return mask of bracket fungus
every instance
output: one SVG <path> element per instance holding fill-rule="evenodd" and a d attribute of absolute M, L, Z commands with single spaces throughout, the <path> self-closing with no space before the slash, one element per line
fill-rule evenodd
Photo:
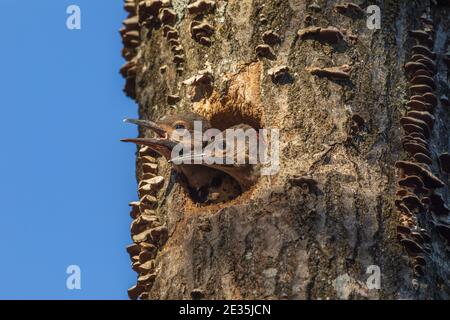
<path fill-rule="evenodd" d="M 335 9 L 338 13 L 345 15 L 348 15 L 357 17 L 361 17 L 364 15 L 364 11 L 363 10 L 359 5 L 352 3 L 347 3 L 343 4 L 337 5 L 336 4 Z"/>
<path fill-rule="evenodd" d="M 264 42 L 265 43 L 272 46 L 277 44 L 281 43 L 281 39 L 279 35 L 275 32 L 273 30 L 269 30 L 265 32 L 264 32 L 262 36 L 262 38 Z"/>
<path fill-rule="evenodd" d="M 334 44 L 344 39 L 344 35 L 341 31 L 334 27 L 320 28 L 322 27 L 311 27 L 299 30 L 297 34 L 301 40 L 311 39 L 315 39 L 324 42 Z"/>
<path fill-rule="evenodd" d="M 420 176 L 423 182 L 425 187 L 431 189 L 437 188 L 441 188 L 445 185 L 441 180 L 432 174 L 431 172 L 420 165 L 412 162 L 406 161 L 397 161 L 395 165 L 397 168 L 401 170 L 404 174 L 409 175 L 416 175 Z"/>
<path fill-rule="evenodd" d="M 429 128 L 432 129 L 434 124 L 435 118 L 430 112 L 426 111 L 417 111 L 413 110 L 415 111 L 410 111 L 407 113 L 407 117 L 410 117 L 418 119 L 423 121 L 426 122 Z"/>
<path fill-rule="evenodd" d="M 409 256 L 414 257 L 418 256 L 423 254 L 424 250 L 423 247 L 413 240 L 405 238 L 400 241 L 401 243 L 405 248 Z"/>
<path fill-rule="evenodd" d="M 139 4 L 139 12 L 141 15 L 141 12 L 148 16 L 152 16 L 156 17 L 158 14 L 161 8 L 169 7 L 170 5 L 170 1 L 168 0 L 147 0 L 145 1 L 141 1 Z"/>
<path fill-rule="evenodd" d="M 270 69 L 268 70 L 268 74 L 272 79 L 273 82 L 280 82 L 288 77 L 289 77 L 289 69 L 287 66 L 283 65 L 282 66 L 278 66 Z"/>
<path fill-rule="evenodd" d="M 187 6 L 187 11 L 188 9 L 189 14 L 194 15 L 205 14 L 210 12 L 214 10 L 215 8 L 215 1 L 211 0 L 197 0 Z"/>
<path fill-rule="evenodd" d="M 313 75 L 320 77 L 324 77 L 337 80 L 345 80 L 350 78 L 350 74 L 351 68 L 349 65 L 341 65 L 343 66 L 325 68 L 311 67 L 305 69 Z"/>
<path fill-rule="evenodd" d="M 128 289 L 128 295 L 131 300 L 137 300 L 141 294 L 145 291 L 145 287 L 141 285 L 136 285 Z"/>
<path fill-rule="evenodd" d="M 420 62 L 410 61 L 404 65 L 404 67 L 405 71 L 409 73 L 413 73 L 419 70 L 429 70 L 429 68 L 424 64 Z"/>
<path fill-rule="evenodd" d="M 181 99 L 178 95 L 168 95 L 167 97 L 167 101 L 168 105 L 174 105 L 178 103 Z"/>
<path fill-rule="evenodd" d="M 424 163 L 428 165 L 432 165 L 432 160 L 427 154 L 421 153 L 420 152 L 413 155 L 414 158 L 417 162 Z"/>
<path fill-rule="evenodd" d="M 414 45 L 411 50 L 413 54 L 421 54 L 430 58 L 434 60 L 436 59 L 436 53 L 431 51 L 428 47 L 421 45 Z"/>
<path fill-rule="evenodd" d="M 436 85 L 434 79 L 431 77 L 423 75 L 416 75 L 411 79 L 410 83 L 416 85 L 427 85 L 433 89 L 434 90 L 436 89 Z"/>
<path fill-rule="evenodd" d="M 177 21 L 177 15 L 175 11 L 169 8 L 164 8 L 160 10 L 158 17 L 161 21 L 163 25 L 167 25 L 174 26 Z"/>
<path fill-rule="evenodd" d="M 275 54 L 269 45 L 265 44 L 260 44 L 255 48 L 255 52 L 258 58 L 266 58 L 270 60 L 275 60 L 276 58 Z"/>
<path fill-rule="evenodd" d="M 433 45 L 433 41 L 429 34 L 424 30 L 412 30 L 408 32 L 410 36 L 416 39 L 420 44 L 428 47 L 432 47 Z"/>
<path fill-rule="evenodd" d="M 401 124 L 406 133 L 409 134 L 413 132 L 417 132 L 421 133 L 427 138 L 429 138 L 430 134 L 430 130 L 428 126 L 424 121 L 417 119 L 409 117 L 402 117 L 400 121 Z"/>
<path fill-rule="evenodd" d="M 136 5 L 133 0 L 127 0 L 129 1 L 125 1 L 124 6 L 124 10 L 128 12 L 131 15 L 135 15 L 136 13 Z"/>
<path fill-rule="evenodd" d="M 419 97 L 423 100 L 419 100 L 415 98 L 411 98 L 411 100 L 407 102 L 406 106 L 411 110 L 418 111 L 425 111 L 432 112 L 433 110 L 433 106 L 430 104 L 424 101 L 423 97 Z"/>
<path fill-rule="evenodd" d="M 210 23 L 203 21 L 204 22 L 194 21 L 190 24 L 190 31 L 193 39 L 203 45 L 207 45 L 208 41 L 211 42 L 210 38 L 214 33 L 214 28 Z"/>

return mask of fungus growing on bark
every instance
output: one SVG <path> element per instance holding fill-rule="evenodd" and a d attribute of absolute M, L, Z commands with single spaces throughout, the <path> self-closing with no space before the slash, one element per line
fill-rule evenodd
<path fill-rule="evenodd" d="M 419 176 L 413 175 L 411 175 L 399 180 L 398 183 L 399 186 L 404 187 L 411 188 L 415 190 L 415 191 L 420 190 L 420 191 L 423 190 L 424 186 L 422 180 Z"/>
<path fill-rule="evenodd" d="M 167 25 L 174 26 L 177 21 L 177 15 L 175 11 L 169 8 L 164 8 L 159 11 L 159 16 L 157 17 L 161 20 L 162 24 Z"/>
<path fill-rule="evenodd" d="M 418 153 L 414 154 L 414 159 L 418 162 L 424 163 L 428 165 L 432 165 L 432 160 L 427 154 L 421 153 Z"/>
<path fill-rule="evenodd" d="M 433 106 L 430 104 L 424 101 L 423 97 L 420 96 L 421 100 L 419 100 L 416 98 L 411 98 L 411 100 L 405 105 L 410 108 L 412 109 L 410 110 L 421 111 L 425 111 L 432 112 L 433 110 Z"/>
<path fill-rule="evenodd" d="M 431 59 L 435 60 L 436 58 L 436 54 L 429 49 L 428 47 L 421 45 L 414 45 L 411 50 L 413 54 L 421 54 Z"/>
<path fill-rule="evenodd" d="M 158 14 L 161 8 L 168 7 L 170 6 L 170 1 L 168 0 L 147 0 L 145 1 L 141 1 L 141 3 L 139 3 L 139 12 L 140 16 L 142 10 L 142 14 L 148 17 L 148 16 L 152 16 L 156 17 Z"/>
<path fill-rule="evenodd" d="M 155 269 L 155 264 L 154 260 L 150 260 L 146 262 L 141 264 L 139 263 L 136 269 L 137 269 L 137 272 L 144 273 L 153 272 Z"/>
<path fill-rule="evenodd" d="M 311 27 L 303 29 L 298 31 L 298 35 L 300 40 L 313 39 L 328 43 L 334 44 L 344 39 L 343 33 L 338 29 L 334 27 L 320 28 L 322 27 Z"/>
<path fill-rule="evenodd" d="M 433 92 L 433 88 L 425 84 L 422 84 L 418 85 L 411 85 L 409 88 L 409 89 L 413 95 L 419 95 L 431 92 Z"/>
<path fill-rule="evenodd" d="M 341 14 L 346 15 L 358 17 L 362 17 L 364 14 L 364 12 L 360 6 L 356 4 L 352 3 L 346 3 L 344 4 L 336 5 L 335 8 L 336 11 Z"/>
<path fill-rule="evenodd" d="M 214 10 L 215 6 L 215 1 L 209 0 L 198 0 L 188 5 L 187 7 L 189 14 L 193 15 L 204 14 L 208 13 Z"/>
<path fill-rule="evenodd" d="M 424 64 L 419 62 L 411 61 L 409 62 L 407 62 L 404 67 L 405 71 L 409 73 L 413 73 L 419 70 L 429 70 L 427 66 Z"/>
<path fill-rule="evenodd" d="M 153 282 L 156 278 L 156 274 L 154 273 L 149 273 L 147 274 L 146 274 L 139 276 L 137 280 L 139 286 L 140 285 L 146 285 Z"/>
<path fill-rule="evenodd" d="M 350 78 L 350 74 L 351 68 L 349 65 L 342 65 L 342 66 L 326 68 L 321 68 L 313 67 L 305 69 L 313 75 L 315 75 L 319 77 L 326 77 L 331 79 L 340 80 L 345 80 Z"/>
<path fill-rule="evenodd" d="M 157 172 L 157 164 L 153 163 L 143 163 L 142 165 L 142 169 L 143 173 L 151 173 L 156 174 Z"/>
<path fill-rule="evenodd" d="M 419 41 L 419 43 L 428 47 L 432 47 L 433 45 L 433 40 L 425 30 L 411 30 L 413 31 L 409 31 L 409 35 Z"/>
<path fill-rule="evenodd" d="M 149 244 L 153 247 L 149 248 L 145 248 L 147 249 L 141 251 L 139 254 L 138 258 L 141 265 L 150 260 L 152 260 L 156 257 L 157 251 L 158 250 L 155 245 Z"/>
<path fill-rule="evenodd" d="M 412 156 L 418 153 L 422 153 L 428 156 L 430 156 L 430 154 L 427 148 L 420 144 L 416 143 L 412 141 L 408 141 L 403 144 L 403 146 L 405 150 L 408 154 Z"/>
<path fill-rule="evenodd" d="M 151 239 L 152 237 L 152 243 L 157 246 L 160 247 L 164 245 L 168 239 L 168 230 L 166 226 L 161 226 L 154 228 L 150 229 Z"/>
<path fill-rule="evenodd" d="M 412 132 L 417 131 L 423 133 L 426 138 L 429 138 L 430 134 L 430 129 L 426 123 L 424 121 L 410 117 L 403 117 L 399 120 L 404 129 L 408 134 L 412 131 Z"/>
<path fill-rule="evenodd" d="M 444 183 L 440 179 L 435 176 L 428 170 L 418 164 L 412 162 L 404 161 L 397 161 L 395 165 L 398 168 L 406 175 L 416 175 L 420 176 L 426 188 L 440 188 L 444 186 Z"/>
<path fill-rule="evenodd" d="M 406 236 L 406 235 L 410 234 L 411 230 L 409 227 L 401 225 L 397 225 L 397 233 L 399 233 Z"/>
<path fill-rule="evenodd" d="M 437 104 L 437 98 L 435 94 L 430 92 L 427 92 L 422 95 L 425 101 L 426 102 L 432 105 L 433 109 Z"/>
<path fill-rule="evenodd" d="M 132 219 L 136 219 L 140 213 L 139 211 L 140 203 L 139 201 L 134 201 L 136 202 L 130 202 L 129 205 L 131 208 L 131 210 L 130 215 Z"/>
<path fill-rule="evenodd" d="M 139 254 L 141 250 L 140 246 L 137 244 L 134 243 L 126 247 L 126 250 L 131 257 L 139 255 Z"/>
<path fill-rule="evenodd" d="M 140 204 L 141 202 L 140 208 L 141 212 L 147 210 L 152 210 L 156 209 L 158 200 L 153 196 L 149 195 L 144 195 L 140 200 Z"/>
<path fill-rule="evenodd" d="M 428 76 L 422 75 L 417 75 L 413 77 L 410 82 L 411 84 L 420 85 L 427 85 L 431 87 L 434 91 L 436 88 L 436 86 L 433 78 Z"/>
<path fill-rule="evenodd" d="M 174 105 L 178 103 L 181 99 L 178 95 L 168 95 L 167 98 L 167 103 L 170 105 Z"/>
<path fill-rule="evenodd" d="M 120 70 L 120 74 L 125 78 L 126 78 L 129 76 L 134 75 L 135 77 L 135 72 L 130 72 L 130 70 L 134 69 L 134 71 L 136 70 L 136 62 L 135 60 L 131 60 L 123 65 Z"/>
<path fill-rule="evenodd" d="M 145 291 L 145 287 L 139 284 L 134 286 L 129 289 L 128 290 L 128 295 L 131 300 L 137 300 L 140 295 Z"/>
<path fill-rule="evenodd" d="M 185 56 L 183 55 L 175 55 L 173 58 L 173 62 L 176 64 L 180 64 L 185 62 Z"/>
<path fill-rule="evenodd" d="M 272 79 L 273 82 L 279 82 L 288 77 L 289 75 L 289 69 L 288 67 L 283 65 L 284 66 L 279 66 L 272 68 L 268 70 L 268 74 Z"/>
<path fill-rule="evenodd" d="M 123 26 L 124 24 L 125 29 L 130 30 L 138 30 L 139 28 L 139 21 L 138 16 L 133 16 L 129 18 L 128 18 L 123 21 Z"/>
<path fill-rule="evenodd" d="M 193 21 L 190 25 L 190 31 L 193 39 L 203 45 L 207 45 L 207 42 L 210 41 L 210 37 L 214 34 L 214 27 L 210 24 L 206 22 Z M 203 40 L 201 39 L 204 38 Z"/>
<path fill-rule="evenodd" d="M 145 242 L 152 238 L 150 238 L 150 236 L 151 230 L 147 229 L 137 234 L 132 235 L 132 238 L 135 243 Z"/>
<path fill-rule="evenodd" d="M 422 54 L 414 54 L 411 58 L 412 61 L 420 63 L 426 66 L 428 71 L 433 74 L 436 70 L 436 64 L 433 60 L 426 56 Z"/>
<path fill-rule="evenodd" d="M 136 12 L 136 6 L 134 2 L 135 1 L 125 1 L 124 6 L 124 10 L 127 11 L 130 15 L 134 15 Z"/>
<path fill-rule="evenodd" d="M 280 43 L 281 42 L 281 38 L 280 37 L 277 33 L 272 30 L 267 30 L 269 31 L 264 32 L 262 36 L 262 38 L 264 42 L 265 43 L 272 46 Z"/>
<path fill-rule="evenodd" d="M 415 194 L 427 194 L 429 190 L 425 188 L 424 187 L 422 180 L 419 176 L 408 176 L 404 178 L 399 180 L 398 183 L 399 186 L 413 189 Z"/>
<path fill-rule="evenodd" d="M 422 76 L 433 77 L 433 73 L 429 70 L 425 69 L 420 69 L 416 71 L 415 71 L 412 76 L 413 78 L 417 76 Z"/>
<path fill-rule="evenodd" d="M 427 123 L 428 126 L 431 130 L 433 127 L 434 121 L 435 119 L 433 115 L 430 112 L 426 111 L 417 111 L 413 110 L 415 111 L 409 111 L 407 114 L 407 116 L 421 120 Z"/>
<path fill-rule="evenodd" d="M 410 239 L 405 238 L 400 241 L 406 250 L 409 256 L 414 257 L 421 255 L 424 251 L 423 247 L 414 241 Z"/>
<path fill-rule="evenodd" d="M 132 99 L 135 99 L 136 97 L 136 84 L 135 77 L 127 77 L 125 82 L 125 86 L 123 90 L 126 95 Z"/>
<path fill-rule="evenodd" d="M 299 176 L 295 175 L 290 178 L 289 177 L 289 181 L 292 186 L 296 186 L 301 188 L 304 191 L 308 193 L 312 193 L 316 192 L 317 188 L 317 181 L 314 179 L 310 177 L 304 176 Z"/>
<path fill-rule="evenodd" d="M 408 195 L 404 197 L 401 200 L 408 208 L 411 212 L 423 212 L 424 210 L 424 208 L 421 202 L 417 196 L 413 195 Z"/>
<path fill-rule="evenodd" d="M 276 58 L 275 54 L 269 45 L 265 44 L 261 44 L 256 47 L 255 52 L 258 58 L 266 58 L 270 60 L 275 60 Z"/>

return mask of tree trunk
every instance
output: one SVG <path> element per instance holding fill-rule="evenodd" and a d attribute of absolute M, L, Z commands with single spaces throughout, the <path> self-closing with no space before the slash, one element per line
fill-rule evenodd
<path fill-rule="evenodd" d="M 448 299 L 450 294 L 450 272 L 446 238 L 447 232 L 448 175 L 439 164 L 439 156 L 449 150 L 448 103 L 442 95 L 448 95 L 447 39 L 450 21 L 450 8 L 442 1 L 356 1 L 362 12 L 342 1 L 326 0 L 240 0 L 195 1 L 183 0 L 134 2 L 126 1 L 131 17 L 138 15 L 140 23 L 127 22 L 124 33 L 135 28 L 141 33 L 138 41 L 126 37 L 124 55 L 129 61 L 122 71 L 127 78 L 125 92 L 138 103 L 141 119 L 156 119 L 168 114 L 189 110 L 207 117 L 213 126 L 222 130 L 235 124 L 246 123 L 256 128 L 280 128 L 280 171 L 275 175 L 261 177 L 255 186 L 234 200 L 210 205 L 195 203 L 183 186 L 182 179 L 165 160 L 144 148 L 137 155 L 137 178 L 140 183 L 157 175 L 164 177 L 164 184 L 150 196 L 140 192 L 141 201 L 132 204 L 132 217 L 139 220 L 142 213 L 158 219 L 149 225 L 135 220 L 132 232 L 136 244 L 129 248 L 134 268 L 139 274 L 138 284 L 130 290 L 130 298 L 150 299 Z M 436 52 L 433 94 L 439 98 L 432 111 L 435 118 L 427 146 L 432 162 L 428 167 L 430 171 L 411 174 L 396 161 L 422 162 L 409 153 L 401 139 L 409 134 L 402 121 L 409 110 L 407 103 L 413 94 L 409 89 L 410 74 L 403 68 L 406 62 L 411 61 L 417 39 L 407 31 L 426 29 L 432 40 L 430 47 Z M 399 187 L 398 181 L 415 174 L 425 181 L 428 172 L 431 180 L 440 179 L 446 185 L 416 193 L 422 206 L 406 220 L 412 234 L 398 234 L 397 226 L 405 222 L 404 195 L 413 193 L 411 189 Z M 381 29 L 369 29 L 367 23 L 371 16 L 365 9 L 373 3 L 381 8 Z M 382 274 L 379 289 L 367 285 L 375 274 L 369 266 L 378 266 Z M 409 242 L 401 239 L 414 240 L 421 252 L 415 253 Z M 157 248 L 152 254 L 141 254 L 153 245 Z M 136 238 L 148 229 L 150 235 Z"/>

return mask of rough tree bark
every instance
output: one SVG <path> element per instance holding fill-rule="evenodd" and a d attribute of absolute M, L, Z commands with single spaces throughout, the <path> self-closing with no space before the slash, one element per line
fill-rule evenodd
<path fill-rule="evenodd" d="M 433 226 L 434 210 L 427 205 L 418 215 L 417 227 L 425 229 L 431 240 L 424 255 L 427 264 L 421 277 L 414 273 L 414 263 L 400 243 L 396 232 L 402 214 L 396 207 L 397 183 L 402 177 L 395 165 L 398 160 L 413 161 L 400 140 L 406 135 L 401 125 L 410 95 L 408 78 L 404 66 L 411 58 L 416 41 L 407 31 L 424 28 L 423 19 L 430 19 L 435 32 L 432 44 L 437 55 L 435 80 L 437 97 L 448 94 L 447 40 L 450 21 L 450 10 L 444 1 L 355 1 L 363 11 L 335 7 L 345 1 L 325 0 L 129 1 L 125 3 L 130 16 L 122 33 L 126 47 L 123 53 L 128 62 L 122 71 L 127 80 L 125 92 L 138 102 L 141 119 L 156 119 L 164 115 L 185 110 L 194 111 L 207 117 L 219 130 L 243 122 L 258 128 L 280 128 L 280 170 L 276 176 L 263 176 L 253 188 L 236 199 L 222 204 L 207 205 L 193 203 L 178 177 L 165 160 L 146 150 L 137 153 L 137 177 L 141 185 L 156 175 L 164 178 L 164 183 L 150 195 L 142 190 L 140 202 L 132 203 L 132 217 L 138 220 L 143 213 L 157 221 L 149 225 L 135 220 L 132 231 L 136 244 L 129 248 L 134 268 L 139 274 L 138 285 L 130 290 L 130 297 L 145 299 L 421 299 L 448 299 L 450 294 L 449 257 L 445 240 Z M 436 119 L 429 140 L 431 159 L 430 171 L 446 184 L 436 190 L 448 204 L 448 176 L 438 165 L 438 156 L 449 150 L 448 104 L 444 98 L 436 104 L 434 115 Z M 370 30 L 366 24 L 368 15 L 365 10 L 371 4 L 381 8 L 381 30 Z M 381 273 L 381 289 L 368 289 L 366 269 L 371 265 L 379 266 Z M 316 30 L 309 36 L 299 31 L 312 26 L 338 28 L 328 34 Z M 330 74 L 313 68 L 341 67 Z M 134 39 L 130 30 L 140 31 Z M 447 217 L 440 215 L 441 222 L 446 223 Z"/>

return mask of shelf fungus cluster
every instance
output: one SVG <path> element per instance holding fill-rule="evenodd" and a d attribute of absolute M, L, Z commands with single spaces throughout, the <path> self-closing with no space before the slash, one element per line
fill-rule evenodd
<path fill-rule="evenodd" d="M 344 34 L 338 29 L 334 27 L 330 27 L 324 28 L 318 27 L 312 26 L 314 27 L 309 27 L 298 31 L 297 34 L 300 40 L 313 39 L 324 43 L 335 44 L 339 42 L 344 40 Z"/>
<path fill-rule="evenodd" d="M 175 66 L 176 71 L 178 75 L 182 74 L 184 70 L 185 55 L 184 50 L 181 44 L 179 32 L 176 27 L 178 20 L 177 14 L 173 8 L 170 0 L 148 0 L 144 1 L 139 1 L 139 21 L 145 26 L 149 28 L 158 27 L 162 26 L 163 34 L 171 50 L 173 56 L 172 61 Z M 172 104 L 174 100 L 170 97 L 168 97 L 168 103 Z"/>
<path fill-rule="evenodd" d="M 124 8 L 129 14 L 127 18 L 123 22 L 123 26 L 119 31 L 121 35 L 123 44 L 122 55 L 127 62 L 123 66 L 120 71 L 121 75 L 125 78 L 126 81 L 124 89 L 125 94 L 134 100 L 136 96 L 136 72 L 137 68 L 136 63 L 137 49 L 141 44 L 139 19 L 137 15 L 137 8 L 134 0 L 126 0 L 124 4 Z"/>
<path fill-rule="evenodd" d="M 273 47 L 280 44 L 281 42 L 281 38 L 275 31 L 271 30 L 268 30 L 264 32 L 262 36 L 263 44 L 259 44 L 255 49 L 256 56 L 261 59 L 264 58 L 271 60 L 275 60 L 276 59 L 276 55 L 273 50 Z"/>
<path fill-rule="evenodd" d="M 345 15 L 357 18 L 361 18 L 364 16 L 364 12 L 362 8 L 358 5 L 353 3 L 342 3 L 344 4 L 339 4 L 335 6 L 335 10 L 339 13 Z"/>
<path fill-rule="evenodd" d="M 430 146 L 435 119 L 434 112 L 438 105 L 438 100 L 435 93 L 437 88 L 436 82 L 434 78 L 436 74 L 436 55 L 432 50 L 434 40 L 434 32 L 432 23 L 427 15 L 422 16 L 423 30 L 410 30 L 409 36 L 416 40 L 411 51 L 411 57 L 405 65 L 405 73 L 409 80 L 409 89 L 410 97 L 406 105 L 407 110 L 400 122 L 403 129 L 402 146 L 407 155 L 408 159 L 395 163 L 398 170 L 398 185 L 395 204 L 399 214 L 399 224 L 397 228 L 398 239 L 404 248 L 410 259 L 414 277 L 413 284 L 417 286 L 420 278 L 424 275 L 426 265 L 432 251 L 430 232 L 436 231 L 448 239 L 448 227 L 445 222 L 449 211 L 441 195 L 435 190 L 446 186 L 433 172 L 434 164 L 433 153 Z"/>
<path fill-rule="evenodd" d="M 312 40 L 318 41 L 324 44 L 334 45 L 345 41 L 344 36 L 344 32 L 335 27 L 330 26 L 325 28 L 316 26 L 311 26 L 306 28 L 300 29 L 297 33 L 299 41 Z M 342 81 L 350 79 L 350 73 L 353 68 L 349 65 L 345 64 L 340 66 L 324 67 L 307 67 L 306 71 L 315 76 L 322 78 L 326 78 L 337 81 Z M 356 42 L 356 36 L 352 36 L 351 40 Z"/>
<path fill-rule="evenodd" d="M 193 39 L 198 43 L 204 46 L 211 46 L 212 42 L 212 37 L 215 31 L 214 27 L 205 19 L 205 16 L 214 11 L 216 6 L 215 1 L 209 0 L 198 0 L 188 5 L 187 10 L 189 15 L 193 16 L 193 20 L 190 25 L 190 32 Z"/>
<path fill-rule="evenodd" d="M 152 156 L 149 148 L 144 146 L 140 149 L 139 154 L 138 163 L 140 167 L 140 181 L 138 187 L 140 201 L 130 203 L 131 210 L 130 214 L 133 220 L 131 227 L 131 236 L 134 243 L 127 247 L 127 251 L 130 255 L 133 270 L 138 273 L 137 284 L 128 290 L 128 294 L 131 300 L 142 299 L 148 299 L 147 295 L 156 277 L 156 272 L 155 259 L 158 252 L 168 239 L 168 231 L 167 227 L 163 225 L 155 211 L 157 204 L 157 197 L 158 193 L 164 184 L 164 178 L 157 175 L 157 164 L 156 159 Z"/>
<path fill-rule="evenodd" d="M 323 77 L 328 78 L 334 80 L 346 80 L 350 78 L 351 66 L 347 65 L 342 65 L 342 66 L 323 68 L 313 67 L 309 67 L 305 69 L 311 74 L 319 77 Z"/>

